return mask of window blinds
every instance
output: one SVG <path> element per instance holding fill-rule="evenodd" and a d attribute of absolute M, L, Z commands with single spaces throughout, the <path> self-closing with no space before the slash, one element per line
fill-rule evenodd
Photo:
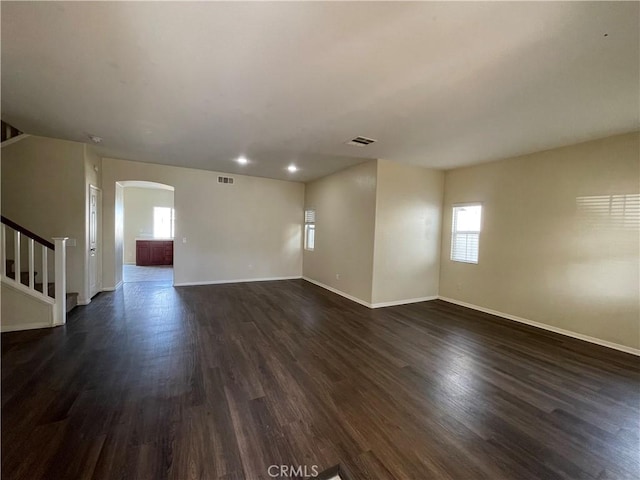
<path fill-rule="evenodd" d="M 452 238 L 451 253 L 451 260 L 460 262 L 471 263 L 478 263 L 479 241 L 481 222 L 481 205 L 453 206 Z"/>

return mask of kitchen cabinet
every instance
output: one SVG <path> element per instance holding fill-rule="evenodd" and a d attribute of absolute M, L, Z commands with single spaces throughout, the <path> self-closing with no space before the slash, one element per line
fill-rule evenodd
<path fill-rule="evenodd" d="M 173 265 L 173 240 L 136 240 L 136 265 L 141 266 L 166 265 Z"/>

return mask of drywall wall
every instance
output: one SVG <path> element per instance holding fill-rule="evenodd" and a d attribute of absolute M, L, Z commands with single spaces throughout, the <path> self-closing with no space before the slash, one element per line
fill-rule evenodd
<path fill-rule="evenodd" d="M 103 288 L 107 290 L 117 289 L 122 284 L 123 278 L 124 238 L 124 188 L 120 183 L 116 183 L 114 188 L 113 213 L 113 218 L 110 214 L 110 203 L 106 203 L 103 195 Z M 113 241 L 113 250 L 110 249 L 111 241 Z M 106 191 L 110 190 L 105 181 Z M 107 277 L 111 272 L 112 278 Z"/>
<path fill-rule="evenodd" d="M 158 188 L 141 188 L 124 186 L 124 229 L 123 233 L 124 237 L 124 263 L 129 264 L 135 264 L 136 258 L 136 238 L 153 238 L 154 230 L 154 207 L 164 207 L 173 208 L 174 204 L 174 192 L 170 190 Z"/>
<path fill-rule="evenodd" d="M 441 296 L 632 348 L 640 348 L 639 247 L 639 133 L 633 133 L 501 161 L 446 172 L 440 283 Z M 478 265 L 450 261 L 451 223 L 452 204 L 482 201 L 483 216 Z"/>
<path fill-rule="evenodd" d="M 85 180 L 85 145 L 81 143 L 35 136 L 30 136 L 17 142 L 2 147 L 2 169 L 1 173 L 2 193 L 2 214 L 12 220 L 46 239 L 65 236 L 71 238 L 71 245 L 75 242 L 74 246 L 67 246 L 67 291 L 79 293 L 79 302 L 88 302 L 87 285 L 85 275 L 85 211 L 86 205 Z"/>
<path fill-rule="evenodd" d="M 373 256 L 375 225 L 377 161 L 373 160 L 341 171 L 307 184 L 305 191 L 305 208 L 316 210 L 315 251 L 304 251 L 304 277 L 330 287 L 353 297 L 365 303 L 370 303 L 373 269 Z"/>
<path fill-rule="evenodd" d="M 53 320 L 53 305 L 44 301 L 38 299 L 29 294 L 25 293 L 14 287 L 3 282 L 0 288 L 2 301 L 0 310 L 1 316 L 1 332 L 51 327 Z"/>
<path fill-rule="evenodd" d="M 226 282 L 255 279 L 300 277 L 302 272 L 301 236 L 303 216 L 304 185 L 299 183 L 239 175 L 234 175 L 235 183 L 231 185 L 218 183 L 217 178 L 220 174 L 215 172 L 106 158 L 102 160 L 103 211 L 103 282 L 105 288 L 114 288 L 119 280 L 122 260 L 121 254 L 116 255 L 116 182 L 133 180 L 157 182 L 174 187 L 175 226 L 174 267 L 174 284 Z"/>
<path fill-rule="evenodd" d="M 373 305 L 432 298 L 438 296 L 441 229 L 441 218 L 443 194 L 444 172 L 382 160 L 377 161 L 376 215 L 372 296 Z"/>

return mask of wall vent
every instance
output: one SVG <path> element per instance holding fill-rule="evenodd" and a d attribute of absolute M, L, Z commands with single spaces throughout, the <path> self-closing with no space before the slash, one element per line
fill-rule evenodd
<path fill-rule="evenodd" d="M 351 140 L 346 142 L 347 145 L 350 145 L 362 147 L 369 145 L 377 141 L 374 139 L 369 138 L 360 136 L 358 136 Z"/>
<path fill-rule="evenodd" d="M 231 177 L 218 176 L 218 183 L 227 184 L 232 184 L 234 183 L 234 179 L 235 178 Z"/>

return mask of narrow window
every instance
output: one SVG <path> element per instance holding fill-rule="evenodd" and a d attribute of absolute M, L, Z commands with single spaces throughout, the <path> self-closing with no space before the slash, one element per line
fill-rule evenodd
<path fill-rule="evenodd" d="M 482 206 L 479 204 L 453 206 L 452 236 L 451 253 L 451 260 L 461 262 L 478 264 L 479 238 L 481 227 L 481 218 Z"/>
<path fill-rule="evenodd" d="M 305 218 L 304 241 L 304 249 L 309 251 L 313 251 L 315 243 L 315 210 L 305 210 Z"/>
<path fill-rule="evenodd" d="M 173 238 L 174 234 L 174 209 L 169 207 L 154 207 L 154 238 Z"/>

